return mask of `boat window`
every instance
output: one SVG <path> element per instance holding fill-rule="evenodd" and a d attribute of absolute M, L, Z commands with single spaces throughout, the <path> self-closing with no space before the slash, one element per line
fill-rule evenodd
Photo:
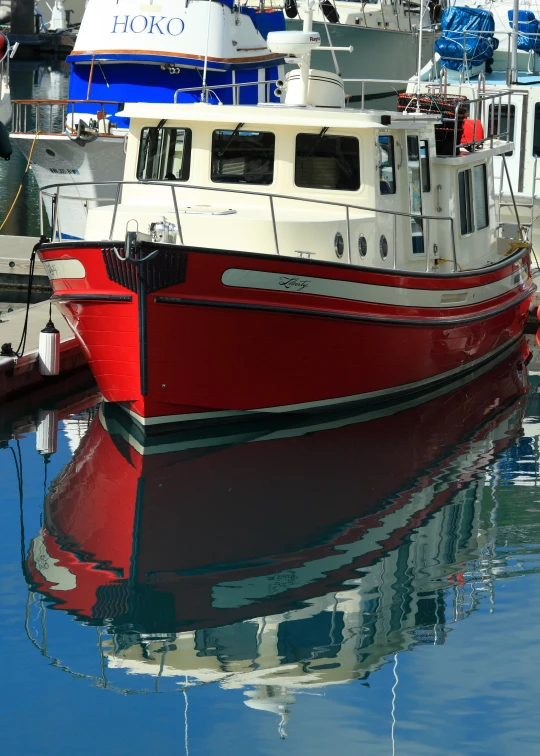
<path fill-rule="evenodd" d="M 461 235 L 465 235 L 488 227 L 489 217 L 487 191 L 487 175 L 485 162 L 484 163 L 458 173 Z"/>
<path fill-rule="evenodd" d="M 533 156 L 538 157 L 540 156 L 540 103 L 536 103 L 534 113 L 534 121 L 533 144 L 533 150 L 532 152 Z"/>
<path fill-rule="evenodd" d="M 510 105 L 510 119 L 508 123 L 508 105 L 489 105 L 488 116 L 488 136 L 492 136 L 505 139 L 509 141 L 514 141 L 515 122 L 515 105 Z M 514 153 L 510 152 L 505 154 L 509 156 Z"/>
<path fill-rule="evenodd" d="M 458 173 L 459 197 L 460 213 L 461 235 L 471 234 L 474 230 L 473 213 L 473 204 L 471 186 L 471 170 L 466 170 Z"/>
<path fill-rule="evenodd" d="M 475 214 L 476 230 L 480 230 L 488 226 L 487 184 L 486 169 L 486 165 L 482 164 L 473 167 L 474 180 L 474 198 Z"/>
<path fill-rule="evenodd" d="M 299 133 L 296 138 L 295 183 L 298 187 L 347 191 L 357 191 L 360 186 L 360 173 L 359 142 L 356 137 L 333 135 L 326 134 L 327 127 L 318 134 Z"/>
<path fill-rule="evenodd" d="M 183 128 L 157 127 L 145 127 L 141 131 L 139 158 L 137 169 L 137 180 L 172 181 L 188 181 L 190 172 L 191 144 L 191 130 Z"/>
<path fill-rule="evenodd" d="M 386 135 L 379 135 L 378 139 L 379 151 L 379 172 L 380 194 L 396 194 L 396 188 L 395 163 L 394 137 Z"/>
<path fill-rule="evenodd" d="M 422 192 L 430 192 L 431 188 L 430 175 L 429 152 L 429 145 L 428 140 L 420 140 L 420 159 L 422 183 Z"/>
<path fill-rule="evenodd" d="M 241 131 L 238 126 L 235 130 L 214 130 L 212 138 L 212 153 L 211 180 L 215 182 L 267 185 L 271 184 L 273 180 L 274 169 L 275 135 L 269 132 Z"/>

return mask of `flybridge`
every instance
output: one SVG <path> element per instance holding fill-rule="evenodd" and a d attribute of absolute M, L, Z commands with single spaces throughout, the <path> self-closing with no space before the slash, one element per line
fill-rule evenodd
<path fill-rule="evenodd" d="M 148 16 L 140 14 L 134 16 L 126 15 L 117 15 L 113 16 L 112 34 L 126 34 L 130 32 L 136 34 L 157 34 L 173 36 L 178 36 L 184 31 L 185 25 L 183 20 L 178 17 L 169 18 L 166 16 Z"/>

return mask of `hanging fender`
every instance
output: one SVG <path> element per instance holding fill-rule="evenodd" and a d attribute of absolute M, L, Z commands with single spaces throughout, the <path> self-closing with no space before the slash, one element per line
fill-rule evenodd
<path fill-rule="evenodd" d="M 296 0 L 285 0 L 285 4 L 284 7 L 286 16 L 291 19 L 298 17 L 298 10 Z"/>
<path fill-rule="evenodd" d="M 334 4 L 328 0 L 321 0 L 320 7 L 326 19 L 332 24 L 339 23 L 339 15 L 337 10 Z"/>

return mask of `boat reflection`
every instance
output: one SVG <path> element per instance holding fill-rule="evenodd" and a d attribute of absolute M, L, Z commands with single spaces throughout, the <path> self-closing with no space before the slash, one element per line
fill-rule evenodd
<path fill-rule="evenodd" d="M 231 427 L 210 438 L 201 430 L 143 442 L 104 405 L 70 462 L 52 484 L 45 502 L 43 526 L 31 544 L 24 569 L 32 591 L 26 625 L 32 640 L 44 651 L 36 627 L 58 609 L 99 630 L 99 685 L 124 691 L 185 690 L 186 686 L 216 681 L 225 688 L 245 688 L 247 705 L 278 713 L 284 725 L 296 692 L 368 677 L 393 655 L 419 644 L 444 644 L 450 623 L 466 617 L 494 588 L 478 567 L 479 554 L 489 547 L 493 498 L 484 492 L 495 484 L 498 460 L 520 434 L 527 387 L 525 360 L 528 351 L 524 343 L 490 370 L 430 397 L 417 397 L 398 408 L 383 407 L 358 417 L 302 418 L 296 427 Z M 476 585 L 468 592 L 466 572 L 474 562 Z M 69 670 L 64 647 L 54 656 Z M 51 654 L 55 634 L 48 632 L 47 654 Z M 95 636 L 88 627 L 82 628 L 94 644 Z"/>

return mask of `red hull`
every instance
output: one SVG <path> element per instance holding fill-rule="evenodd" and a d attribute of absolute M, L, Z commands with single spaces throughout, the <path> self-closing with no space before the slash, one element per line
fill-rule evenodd
<path fill-rule="evenodd" d="M 106 400 L 122 403 L 145 421 L 158 418 L 197 419 L 226 412 L 265 410 L 284 411 L 322 408 L 416 390 L 483 362 L 521 334 L 528 314 L 533 287 L 526 250 L 517 253 L 506 263 L 477 274 L 462 273 L 446 276 L 403 274 L 285 258 L 163 246 L 153 263 L 122 263 L 110 252 L 90 243 L 45 245 L 40 251 L 42 261 L 55 261 L 58 277 L 51 276 L 55 300 L 85 347 L 92 371 Z M 85 277 L 69 278 L 61 264 L 75 259 L 83 264 Z M 155 245 L 143 249 L 147 256 Z"/>
<path fill-rule="evenodd" d="M 272 440 L 141 456 L 119 436 L 109 436 L 98 417 L 73 459 L 54 482 L 46 502 L 42 540 L 45 550 L 36 554 L 36 538 L 27 563 L 29 580 L 57 603 L 59 608 L 86 620 L 136 623 L 139 627 L 160 632 L 217 625 L 284 611 L 303 601 L 327 593 L 402 544 L 416 528 L 447 503 L 519 435 L 526 379 L 519 353 L 465 387 L 401 413 L 332 430 Z M 224 583 L 254 580 L 266 575 L 274 587 L 266 597 L 225 607 L 214 602 L 215 587 Z M 352 546 L 361 542 L 372 544 L 357 553 Z M 53 565 L 54 581 L 40 564 Z M 366 536 L 373 527 L 378 532 L 375 540 Z M 310 580 L 296 579 L 308 571 Z M 284 571 L 291 579 L 280 584 Z M 432 486 L 431 495 L 420 494 Z"/>

